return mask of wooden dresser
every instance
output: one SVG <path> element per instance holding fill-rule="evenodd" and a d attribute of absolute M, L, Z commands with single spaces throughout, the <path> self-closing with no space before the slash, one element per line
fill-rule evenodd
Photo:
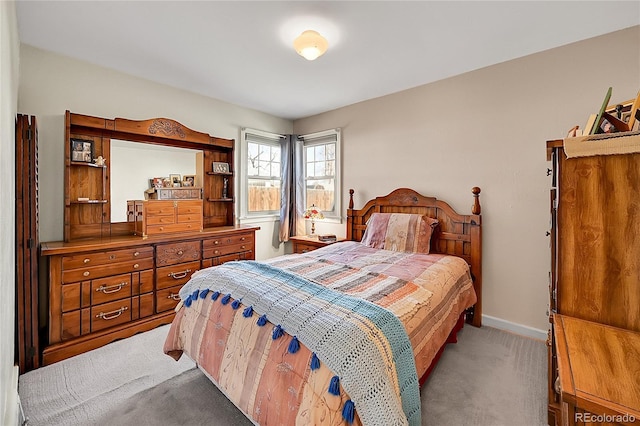
<path fill-rule="evenodd" d="M 175 307 L 179 299 L 178 292 L 196 270 L 234 260 L 250 260 L 255 258 L 255 232 L 259 227 L 229 227 L 206 228 L 201 232 L 154 236 L 147 238 L 128 236 L 69 242 L 50 242 L 41 244 L 41 253 L 47 265 L 49 285 L 49 305 L 48 342 L 43 353 L 43 365 L 47 365 L 131 335 L 172 321 Z"/>
<path fill-rule="evenodd" d="M 580 424 L 587 419 L 606 419 L 605 415 L 618 414 L 637 414 L 640 410 L 639 374 L 636 362 L 634 377 L 635 385 L 622 391 L 614 387 L 624 386 L 613 379 L 621 375 L 632 365 L 620 360 L 620 354 L 640 353 L 640 279 L 640 153 L 611 155 L 596 155 L 567 159 L 561 140 L 547 142 L 547 160 L 552 161 L 551 216 L 551 230 L 550 319 L 551 325 L 548 342 L 549 368 L 549 425 Z M 593 392 L 590 398 L 584 395 Z"/>

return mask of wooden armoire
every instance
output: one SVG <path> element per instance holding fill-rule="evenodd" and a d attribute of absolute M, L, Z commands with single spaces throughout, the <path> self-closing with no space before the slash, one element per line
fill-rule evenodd
<path fill-rule="evenodd" d="M 610 155 L 591 155 L 567 158 L 563 140 L 547 141 L 547 160 L 552 162 L 551 219 L 550 329 L 548 342 L 549 370 L 548 396 L 549 400 L 549 424 L 627 424 L 630 419 L 640 419 L 640 152 Z"/>

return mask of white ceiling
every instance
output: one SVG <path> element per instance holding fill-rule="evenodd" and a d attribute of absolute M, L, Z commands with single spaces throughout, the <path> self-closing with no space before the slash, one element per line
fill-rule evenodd
<path fill-rule="evenodd" d="M 417 86 L 562 45 L 640 24 L 640 1 L 209 1 L 43 1 L 17 0 L 19 38 L 23 43 L 137 76 L 288 119 L 301 118 Z M 292 47 L 293 39 L 305 29 L 316 29 L 328 39 L 330 50 L 316 61 L 308 61 L 297 55 Z M 600 52 L 594 52 L 594 58 L 604 59 Z"/>

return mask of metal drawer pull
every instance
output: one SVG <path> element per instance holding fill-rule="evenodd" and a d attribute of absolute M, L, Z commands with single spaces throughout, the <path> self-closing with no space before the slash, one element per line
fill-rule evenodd
<path fill-rule="evenodd" d="M 89 258 L 85 258 L 83 262 L 85 264 L 89 263 L 90 261 L 90 259 Z"/>
<path fill-rule="evenodd" d="M 179 250 L 177 253 L 177 255 L 183 255 L 184 251 L 183 253 L 183 250 Z"/>
<path fill-rule="evenodd" d="M 140 253 L 136 251 L 137 252 L 134 252 L 133 256 L 135 257 L 139 256 Z"/>
<path fill-rule="evenodd" d="M 244 241 L 247 239 L 244 237 L 243 237 L 239 240 Z"/>
<path fill-rule="evenodd" d="M 89 277 L 90 273 L 89 271 L 85 271 L 83 274 L 83 276 L 87 277 L 88 275 Z"/>
<path fill-rule="evenodd" d="M 179 294 L 176 294 L 172 293 L 166 298 L 171 299 L 179 302 L 180 298 Z"/>
<path fill-rule="evenodd" d="M 241 248 L 242 249 L 244 250 L 246 247 L 247 246 L 242 245 Z"/>
<path fill-rule="evenodd" d="M 97 292 L 101 291 L 105 294 L 115 293 L 116 292 L 120 291 L 123 287 L 127 285 L 127 282 L 122 282 L 122 283 L 110 286 L 102 285 L 96 289 Z"/>
<path fill-rule="evenodd" d="M 135 269 L 139 268 L 139 263 L 138 265 L 137 263 L 133 265 L 134 270 Z"/>
<path fill-rule="evenodd" d="M 118 317 L 125 311 L 129 308 L 125 306 L 124 306 L 119 309 L 114 311 L 108 312 L 107 313 L 101 312 L 97 315 L 96 314 L 96 318 L 100 318 L 105 320 L 109 320 L 114 319 Z"/>
<path fill-rule="evenodd" d="M 190 274 L 191 270 L 189 269 L 186 270 L 181 272 L 172 272 L 167 275 L 175 279 L 181 279 L 186 277 L 189 272 Z"/>
<path fill-rule="evenodd" d="M 216 239 L 214 242 L 214 245 L 218 245 L 219 243 L 218 239 L 217 241 Z"/>

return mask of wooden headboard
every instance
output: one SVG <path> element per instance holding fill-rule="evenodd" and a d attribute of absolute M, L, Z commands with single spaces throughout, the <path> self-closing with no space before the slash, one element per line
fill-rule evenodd
<path fill-rule="evenodd" d="M 449 204 L 434 197 L 426 197 L 411 189 L 405 188 L 396 189 L 386 196 L 377 197 L 367 202 L 362 209 L 355 210 L 353 200 L 354 189 L 350 189 L 349 207 L 347 211 L 347 240 L 361 241 L 369 217 L 374 213 L 415 213 L 438 219 L 439 224 L 434 231 L 431 240 L 431 253 L 449 254 L 461 257 L 469 264 L 478 300 L 475 306 L 468 311 L 466 320 L 475 326 L 481 326 L 482 306 L 482 256 L 481 209 L 479 201 L 480 188 L 474 187 L 472 191 L 474 201 L 470 215 L 458 214 Z"/>

